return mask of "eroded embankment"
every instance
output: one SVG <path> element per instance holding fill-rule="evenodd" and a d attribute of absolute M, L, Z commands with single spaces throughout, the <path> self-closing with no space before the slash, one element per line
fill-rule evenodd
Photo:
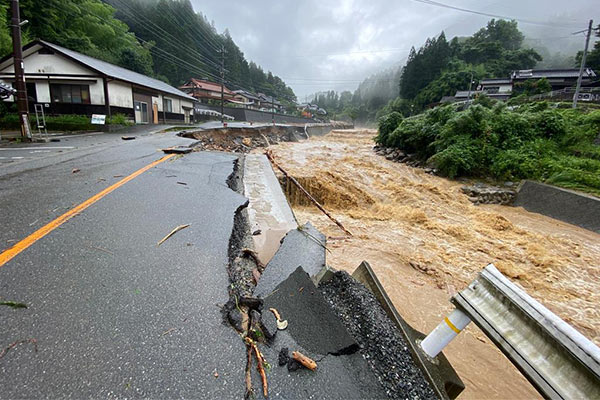
<path fill-rule="evenodd" d="M 283 143 L 271 148 L 279 164 L 297 179 L 355 235 L 350 239 L 298 193 L 294 187 L 283 182 L 295 213 L 300 223 L 310 220 L 329 237 L 328 265 L 351 272 L 364 258 L 372 263 L 398 310 L 413 326 L 424 331 L 431 330 L 450 307 L 448 298 L 472 280 L 479 271 L 489 263 L 493 263 L 506 275 L 524 287 L 526 291 L 596 343 L 600 345 L 600 273 L 600 235 L 518 208 L 489 205 L 475 206 L 461 190 L 464 182 L 451 181 L 428 174 L 421 170 L 387 160 L 372 151 L 374 131 L 335 131 L 327 136 L 297 143 Z M 468 333 L 456 340 L 466 349 L 449 348 L 450 360 L 467 383 L 466 397 L 528 397 L 536 395 L 524 381 L 495 349 L 481 343 L 487 341 L 477 329 L 469 328 Z M 485 358 L 474 365 L 470 351 L 476 351 Z M 482 362 L 495 371 L 493 375 L 482 374 Z"/>

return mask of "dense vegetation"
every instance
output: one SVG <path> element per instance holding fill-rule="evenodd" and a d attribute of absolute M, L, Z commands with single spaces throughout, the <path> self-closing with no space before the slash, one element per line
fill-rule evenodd
<path fill-rule="evenodd" d="M 500 180 L 528 178 L 542 181 L 564 187 L 578 189 L 600 195 L 600 146 L 597 142 L 600 129 L 600 110 L 593 111 L 567 108 L 550 108 L 548 103 L 532 103 L 510 110 L 506 104 L 494 102 L 482 95 L 469 109 L 461 111 L 454 105 L 441 106 L 427 111 L 417 116 L 403 119 L 401 113 L 393 112 L 380 119 L 377 143 L 384 146 L 397 147 L 414 154 L 424 162 L 438 169 L 440 173 L 451 178 L 459 176 L 490 177 Z"/>
<path fill-rule="evenodd" d="M 223 46 L 225 50 L 226 78 L 230 87 L 264 92 L 282 99 L 295 100 L 294 92 L 278 77 L 247 60 L 227 32 L 219 34 L 203 15 L 195 13 L 189 0 L 88 0 L 21 0 L 21 17 L 30 21 L 23 28 L 24 43 L 36 38 L 40 38 L 141 73 L 156 77 L 176 86 L 191 77 L 206 78 L 215 81 L 219 76 L 220 55 L 217 51 Z M 0 11 L 5 18 L 0 18 L 0 57 L 9 54 L 12 46 L 9 31 L 10 17 L 5 2 L 0 5 Z"/>

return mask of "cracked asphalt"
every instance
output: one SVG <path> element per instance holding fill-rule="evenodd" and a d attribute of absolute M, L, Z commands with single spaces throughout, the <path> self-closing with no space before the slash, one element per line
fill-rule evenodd
<path fill-rule="evenodd" d="M 37 353 L 33 344 L 21 344 L 8 351 L 0 360 L 0 398 L 198 397 L 219 398 L 242 397 L 244 388 L 245 346 L 231 328 L 223 324 L 219 306 L 228 300 L 227 249 L 236 210 L 246 199 L 227 187 L 226 180 L 233 170 L 234 155 L 202 152 L 169 159 L 148 170 L 107 195 L 30 246 L 0 267 L 0 299 L 26 303 L 27 310 L 0 306 L 0 351 L 18 340 L 37 339 Z M 63 213 L 137 170 L 161 158 L 160 148 L 176 145 L 188 145 L 192 141 L 169 134 L 140 135 L 135 141 L 122 141 L 119 135 L 103 134 L 73 140 L 63 152 L 41 153 L 34 158 L 3 165 L 0 171 L 0 206 L 1 213 L 0 250 L 4 251 Z M 157 242 L 178 225 L 191 224 L 158 247 Z"/>

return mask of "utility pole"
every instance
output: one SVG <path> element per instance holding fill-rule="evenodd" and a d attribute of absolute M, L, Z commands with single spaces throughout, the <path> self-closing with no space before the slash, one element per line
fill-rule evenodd
<path fill-rule="evenodd" d="M 221 72 L 221 121 L 223 125 L 224 123 L 224 67 L 225 53 L 224 44 L 223 46 L 222 44 L 220 54 L 221 52 L 221 69 L 220 74 Z"/>
<path fill-rule="evenodd" d="M 11 25 L 13 48 L 13 55 L 15 75 L 15 83 L 17 92 L 16 99 L 21 128 L 21 139 L 27 141 L 31 140 L 31 134 L 29 122 L 28 100 L 27 95 L 25 79 L 21 40 L 21 24 L 19 6 L 19 0 L 11 0 L 11 10 L 12 16 L 11 21 Z"/>
<path fill-rule="evenodd" d="M 274 114 L 275 111 L 274 106 L 274 97 L 272 94 L 271 98 L 272 112 L 272 124 L 275 125 Z"/>
<path fill-rule="evenodd" d="M 471 74 L 469 85 L 468 92 L 467 107 L 469 107 L 470 100 L 471 96 L 472 85 L 473 81 L 473 71 Z"/>
<path fill-rule="evenodd" d="M 592 31 L 593 20 L 589 20 L 589 25 L 587 31 L 585 46 L 581 62 L 580 69 L 575 92 L 573 99 L 572 108 L 576 109 L 577 105 L 578 97 L 580 92 L 581 84 L 586 61 L 589 44 L 590 39 Z"/>

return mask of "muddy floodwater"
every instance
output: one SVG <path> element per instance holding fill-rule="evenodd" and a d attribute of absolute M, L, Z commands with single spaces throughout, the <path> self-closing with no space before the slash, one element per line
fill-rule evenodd
<path fill-rule="evenodd" d="M 428 333 L 452 308 L 448 300 L 455 292 L 464 288 L 482 268 L 491 263 L 530 294 L 594 342 L 600 345 L 600 235 L 556 220 L 513 207 L 472 204 L 460 189 L 463 183 L 426 174 L 423 170 L 386 160 L 372 151 L 374 130 L 339 131 L 298 143 L 284 143 L 271 147 L 277 161 L 354 234 L 349 238 L 291 185 L 287 185 L 287 196 L 301 225 L 309 220 L 328 236 L 328 265 L 351 272 L 364 260 L 370 262 L 401 315 L 417 329 Z M 477 327 L 472 325 L 444 351 L 468 388 L 460 398 L 524 398 L 539 397 L 528 383 Z"/>

